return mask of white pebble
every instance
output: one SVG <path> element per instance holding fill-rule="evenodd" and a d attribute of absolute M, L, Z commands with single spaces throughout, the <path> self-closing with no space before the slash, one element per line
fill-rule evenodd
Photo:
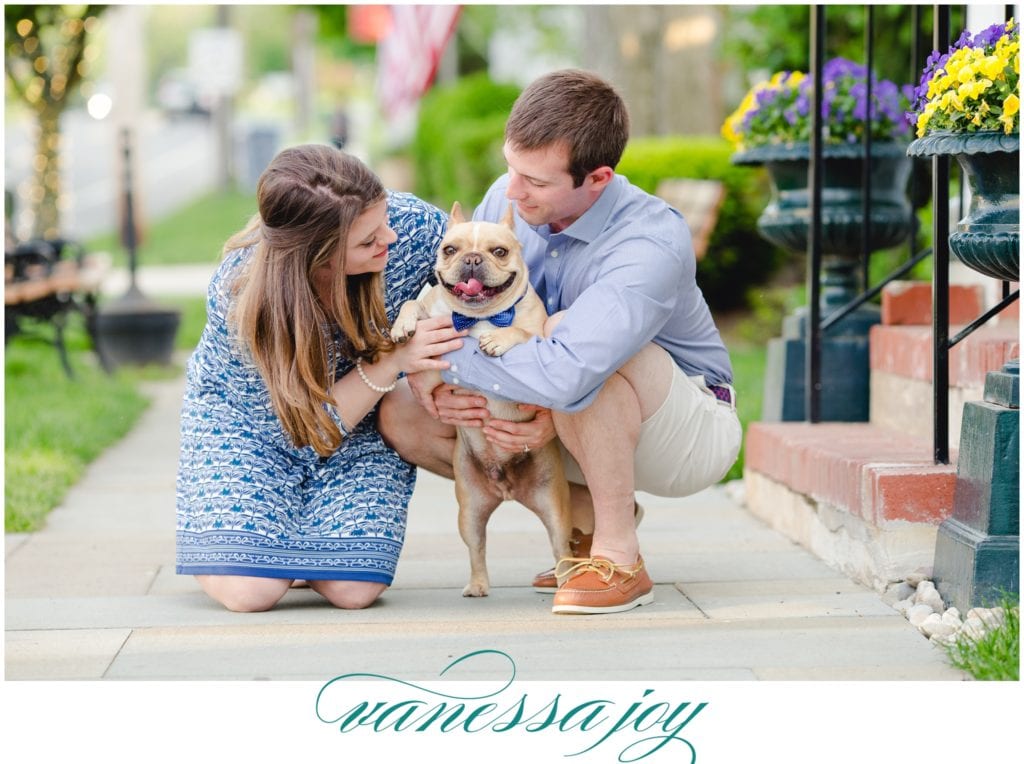
<path fill-rule="evenodd" d="M 935 591 L 935 587 L 933 582 L 929 580 L 921 580 L 916 587 L 915 602 L 922 602 L 925 597 L 931 592 Z"/>
<path fill-rule="evenodd" d="M 949 609 L 943 613 L 941 617 L 943 622 L 948 624 L 956 629 L 961 629 L 963 624 L 958 611 L 955 607 Z"/>
<path fill-rule="evenodd" d="M 929 639 L 931 643 L 943 647 L 954 644 L 957 640 L 957 633 L 955 632 L 947 636 L 944 636 L 937 634 L 932 635 Z"/>
<path fill-rule="evenodd" d="M 909 610 L 907 614 L 908 619 L 913 626 L 919 627 L 924 620 L 929 616 L 934 614 L 934 612 L 928 605 L 920 604 L 914 604 Z"/>
<path fill-rule="evenodd" d="M 890 585 L 883 596 L 883 601 L 894 606 L 896 602 L 909 599 L 914 595 L 915 589 L 905 582 L 899 582 Z"/>
<path fill-rule="evenodd" d="M 934 588 L 925 592 L 925 595 L 918 600 L 920 604 L 925 604 L 931 607 L 933 611 L 940 614 L 944 612 L 945 606 L 940 595 Z"/>
<path fill-rule="evenodd" d="M 937 613 L 932 613 L 925 618 L 918 627 L 926 636 L 931 637 L 935 635 L 942 637 L 947 637 L 951 635 L 955 632 L 955 628 L 951 625 L 944 623 L 941 616 Z"/>
<path fill-rule="evenodd" d="M 969 616 L 966 620 L 961 630 L 961 634 L 975 640 L 982 638 L 986 632 L 985 624 L 976 616 Z"/>
<path fill-rule="evenodd" d="M 1002 608 L 998 607 L 983 611 L 980 617 L 987 627 L 991 629 L 998 628 L 1003 625 L 1005 616 Z"/>
<path fill-rule="evenodd" d="M 896 611 L 905 617 L 906 617 L 910 609 L 914 604 L 911 598 L 907 598 L 896 602 L 893 606 Z"/>

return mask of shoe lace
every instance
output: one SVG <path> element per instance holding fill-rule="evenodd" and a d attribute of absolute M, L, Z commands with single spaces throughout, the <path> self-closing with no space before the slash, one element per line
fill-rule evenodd
<path fill-rule="evenodd" d="M 630 578 L 634 577 L 643 567 L 642 561 L 633 565 L 621 565 L 604 558 L 564 558 L 558 561 L 555 567 L 555 575 L 560 580 L 566 580 L 577 574 L 589 571 L 596 572 L 607 584 L 616 572 Z"/>

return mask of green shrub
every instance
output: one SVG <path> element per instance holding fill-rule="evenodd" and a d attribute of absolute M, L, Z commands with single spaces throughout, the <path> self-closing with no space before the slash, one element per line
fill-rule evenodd
<path fill-rule="evenodd" d="M 481 73 L 463 78 L 451 85 L 434 88 L 421 102 L 417 130 L 411 146 L 415 175 L 415 194 L 447 210 L 453 201 L 458 201 L 470 212 L 481 200 L 492 182 L 505 171 L 506 166 L 501 152 L 505 121 L 519 91 L 515 85 L 497 84 Z"/>
<path fill-rule="evenodd" d="M 706 252 L 698 264 L 698 282 L 710 306 L 716 311 L 745 307 L 749 287 L 766 282 L 789 255 L 762 239 L 756 230 L 756 220 L 770 197 L 765 173 L 734 165 L 729 161 L 733 151 L 727 142 L 716 137 L 688 136 L 638 138 L 631 140 L 617 169 L 633 183 L 653 194 L 662 180 L 674 178 L 713 179 L 724 183 L 725 195 Z"/>

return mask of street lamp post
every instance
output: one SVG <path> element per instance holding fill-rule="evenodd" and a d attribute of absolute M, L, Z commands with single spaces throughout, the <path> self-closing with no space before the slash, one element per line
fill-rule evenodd
<path fill-rule="evenodd" d="M 180 321 L 180 310 L 157 305 L 144 295 L 137 283 L 138 258 L 133 189 L 131 131 L 125 127 L 121 134 L 124 171 L 123 208 L 121 238 L 128 255 L 129 287 L 123 296 L 101 307 L 96 317 L 97 346 L 102 363 L 109 370 L 121 365 L 169 364 L 174 348 L 174 340 Z"/>

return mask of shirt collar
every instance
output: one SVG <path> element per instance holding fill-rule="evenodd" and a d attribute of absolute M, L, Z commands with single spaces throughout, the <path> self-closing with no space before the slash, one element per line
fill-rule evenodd
<path fill-rule="evenodd" d="M 588 244 L 594 241 L 605 228 L 621 194 L 626 181 L 625 177 L 616 174 L 592 205 L 575 221 L 569 226 L 556 234 L 551 232 L 549 224 L 537 227 L 536 231 L 547 239 L 556 235 L 568 236 Z"/>

